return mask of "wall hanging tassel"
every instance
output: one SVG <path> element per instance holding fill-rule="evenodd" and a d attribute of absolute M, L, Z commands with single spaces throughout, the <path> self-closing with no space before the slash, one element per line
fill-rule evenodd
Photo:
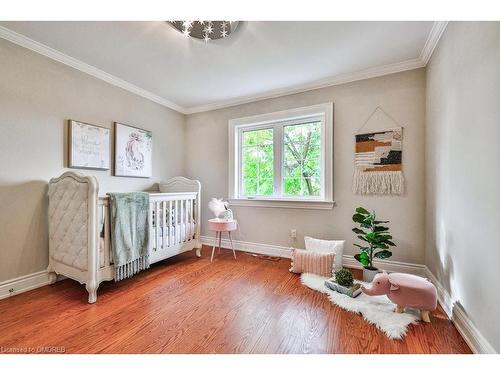
<path fill-rule="evenodd" d="M 355 170 L 353 180 L 353 193 L 358 194 L 366 195 L 373 194 L 381 194 L 400 195 L 404 193 L 404 178 L 402 170 L 402 126 L 395 128 L 367 133 L 358 133 L 355 137 Z M 368 118 L 360 129 L 361 130 L 368 122 L 377 111 L 382 111 L 390 120 L 400 125 L 380 107 L 377 107 Z"/>

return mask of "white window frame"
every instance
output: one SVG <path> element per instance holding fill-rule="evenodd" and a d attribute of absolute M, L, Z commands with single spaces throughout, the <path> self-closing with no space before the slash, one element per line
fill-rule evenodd
<path fill-rule="evenodd" d="M 229 167 L 229 184 L 228 188 L 230 204 L 238 206 L 279 207 L 288 208 L 330 209 L 334 206 L 333 195 L 333 103 L 324 103 L 316 105 L 288 110 L 253 116 L 229 120 L 229 157 L 228 161 Z M 304 119 L 321 122 L 321 193 L 319 197 L 301 196 L 281 197 L 283 159 L 283 153 L 282 130 L 284 126 L 303 123 Z M 281 168 L 275 168 L 274 179 L 274 185 L 277 190 L 273 196 L 256 196 L 248 197 L 240 194 L 242 183 L 241 165 L 242 161 L 242 135 L 244 131 L 273 128 L 274 148 L 274 161 L 280 163 Z"/>

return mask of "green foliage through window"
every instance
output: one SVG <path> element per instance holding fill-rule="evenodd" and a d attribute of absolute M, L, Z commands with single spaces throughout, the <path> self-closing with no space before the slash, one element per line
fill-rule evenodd
<path fill-rule="evenodd" d="M 321 122 L 313 122 L 304 124 L 285 126 L 283 132 L 284 156 L 284 166 L 283 170 L 284 176 L 284 194 L 294 196 L 319 196 L 321 192 Z"/>
<path fill-rule="evenodd" d="M 243 172 L 243 194 L 246 196 L 269 196 L 273 195 L 274 177 L 274 162 L 273 129 L 256 130 L 243 132 L 242 152 Z"/>
<path fill-rule="evenodd" d="M 321 121 L 311 121 L 292 125 L 286 125 L 281 128 L 271 125 L 267 128 L 252 130 L 242 130 L 242 169 L 241 173 L 242 181 L 241 193 L 245 196 L 273 196 L 280 188 L 274 186 L 274 180 L 276 168 L 281 168 L 282 180 L 282 196 L 297 197 L 319 197 L 321 193 Z M 275 163 L 274 157 L 275 147 L 279 147 L 281 144 L 283 164 Z M 275 146 L 274 142 L 274 129 L 281 130 L 282 138 Z"/>

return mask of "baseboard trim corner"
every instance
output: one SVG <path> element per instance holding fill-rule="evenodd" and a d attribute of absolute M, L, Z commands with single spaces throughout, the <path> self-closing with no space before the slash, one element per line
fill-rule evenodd
<path fill-rule="evenodd" d="M 41 271 L 30 274 L 12 279 L 0 282 L 0 299 L 2 299 L 35 289 L 49 284 L 49 273 L 45 270 Z"/>
<path fill-rule="evenodd" d="M 430 270 L 426 265 L 425 270 L 425 275 L 436 287 L 438 296 L 438 300 L 448 317 L 453 323 L 474 354 L 496 354 L 496 351 L 477 328 L 468 316 L 462 306 L 454 300 L 449 293 Z"/>

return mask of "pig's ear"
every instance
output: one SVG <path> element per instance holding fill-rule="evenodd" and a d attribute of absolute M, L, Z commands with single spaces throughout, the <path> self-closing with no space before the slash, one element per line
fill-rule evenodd
<path fill-rule="evenodd" d="M 390 290 L 397 290 L 399 289 L 399 285 L 398 285 L 394 283 L 390 282 Z"/>

